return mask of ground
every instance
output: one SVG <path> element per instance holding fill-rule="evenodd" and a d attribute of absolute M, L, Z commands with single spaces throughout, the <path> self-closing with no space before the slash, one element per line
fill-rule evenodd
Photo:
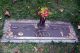
<path fill-rule="evenodd" d="M 52 14 L 53 15 L 51 15 L 46 19 L 53 20 L 58 20 L 67 21 L 71 22 L 75 30 L 78 37 L 79 37 L 80 33 L 79 29 L 78 31 L 77 29 L 77 25 L 76 23 L 80 21 L 80 0 L 46 0 L 48 1 L 44 0 L 16 0 L 18 1 L 14 4 L 13 5 L 12 0 L 1 0 L 0 3 L 0 38 L 3 34 L 3 29 L 2 31 L 4 24 L 4 20 L 8 18 L 5 18 L 4 16 L 4 12 L 6 9 L 7 8 L 8 8 L 11 14 L 11 17 L 7 19 L 39 19 L 39 17 L 35 14 L 38 9 L 38 8 L 46 6 L 51 10 Z M 52 44 L 53 45 L 52 47 L 51 44 L 49 44 L 47 45 L 49 46 L 43 45 L 43 46 L 45 49 L 46 50 L 42 53 L 50 53 L 48 52 L 52 53 L 71 53 L 71 51 L 73 51 L 72 53 L 79 53 L 80 51 L 80 45 L 79 43 L 75 44 L 69 44 L 71 43 L 65 44 L 67 43 L 63 44 L 65 43 L 62 43 L 58 44 L 54 44 L 56 45 Z M 21 53 L 23 53 L 25 50 L 25 53 L 28 52 L 26 53 L 30 53 L 32 52 L 31 48 L 35 45 L 32 46 L 32 44 L 17 44 L 13 43 L 15 44 L 11 43 L 13 44 L 9 43 L 8 44 L 4 43 L 5 44 L 0 43 L 0 53 L 11 53 L 13 47 L 14 48 L 15 46 L 15 48 L 18 47 L 20 49 Z M 48 47 L 50 47 L 51 46 L 50 51 L 49 49 L 48 51 Z M 63 9 L 63 12 L 59 11 L 62 9 Z M 60 2 L 55 2 L 58 1 Z M 13 49 L 13 51 L 14 50 L 16 49 Z M 33 53 L 35 53 L 34 51 Z M 36 53 L 38 53 L 37 51 Z M 38 47 L 38 44 L 37 45 Z M 53 51 L 54 49 L 54 52 Z M 65 51 L 67 52 L 64 52 Z"/>
<path fill-rule="evenodd" d="M 55 44 L 48 43 L 48 44 L 40 44 L 40 43 L 39 44 L 36 44 L 36 43 L 22 43 L 22 44 L 15 44 L 15 43 L 6 43 L 6 44 L 2 43 L 0 44 L 0 51 L 1 53 L 11 53 L 15 51 L 16 48 L 18 51 L 20 51 L 21 53 L 41 53 L 42 52 L 42 53 L 72 53 L 73 50 L 75 53 L 79 53 L 80 51 L 79 48 L 80 47 L 78 43 L 76 47 L 75 44 L 69 44 L 69 43 L 63 44 L 63 43 L 55 43 Z M 75 46 L 75 49 L 74 49 L 74 46 Z M 1 49 L 2 48 L 2 49 Z M 75 50 L 76 50 L 76 51 Z"/>
<path fill-rule="evenodd" d="M 70 53 L 71 51 L 69 49 L 73 48 L 73 46 L 72 45 L 68 45 L 68 46 L 66 45 L 66 48 L 64 48 L 65 45 L 64 46 L 61 46 L 59 47 L 58 45 L 54 44 L 54 46 L 53 45 L 49 45 L 49 44 L 36 44 L 34 43 L 34 44 L 28 44 L 28 43 L 24 43 L 24 44 L 16 44 L 15 43 L 13 44 L 13 43 L 8 44 L 7 42 L 6 44 L 2 43 L 3 46 L 1 47 L 5 49 L 2 50 L 2 52 L 4 52 L 4 53 L 11 53 L 11 52 L 14 52 L 14 50 L 16 48 L 20 50 L 21 53 L 25 52 L 24 53 L 40 53 L 39 48 L 42 48 L 43 49 L 43 52 L 42 53 L 61 53 L 62 52 L 64 53 L 64 52 L 67 52 L 68 53 L 69 52 Z M 63 49 L 60 49 L 60 47 Z M 56 51 L 56 48 L 58 51 Z M 69 46 L 69 47 L 68 46 Z M 67 47 L 68 47 L 68 48 Z"/>

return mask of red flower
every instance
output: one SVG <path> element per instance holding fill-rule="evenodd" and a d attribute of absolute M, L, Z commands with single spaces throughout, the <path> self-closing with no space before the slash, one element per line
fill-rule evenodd
<path fill-rule="evenodd" d="M 48 13 L 44 14 L 45 17 L 49 16 L 48 15 Z"/>
<path fill-rule="evenodd" d="M 46 17 L 49 16 L 48 10 L 45 10 L 43 14 L 41 14 L 42 17 Z"/>

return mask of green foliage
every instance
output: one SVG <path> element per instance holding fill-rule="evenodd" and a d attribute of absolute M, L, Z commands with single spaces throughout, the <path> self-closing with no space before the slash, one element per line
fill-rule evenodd
<path fill-rule="evenodd" d="M 2 0 L 0 4 L 1 4 L 1 8 L 0 9 L 4 10 L 1 12 L 4 12 L 7 7 L 11 13 L 11 18 L 16 19 L 26 19 L 27 18 L 32 19 L 32 16 L 35 20 L 38 16 L 37 17 L 36 13 L 40 8 L 45 6 L 49 8 L 52 13 L 53 14 L 49 16 L 48 19 L 50 19 L 57 20 L 55 19 L 60 20 L 64 20 L 62 19 L 66 20 L 67 18 L 67 17 L 66 17 L 69 12 L 70 16 L 73 16 L 71 15 L 72 13 L 75 14 L 74 11 L 75 11 L 77 6 L 76 5 L 74 0 L 61 0 L 57 6 L 57 4 L 55 0 L 16 0 L 18 1 L 14 4 L 13 5 L 12 0 L 8 1 L 10 0 Z M 59 8 L 63 8 L 64 10 L 64 12 L 60 13 L 59 10 Z M 70 17 L 68 15 L 68 19 L 69 18 L 72 18 Z M 38 19 L 39 19 L 39 18 L 38 17 Z"/>

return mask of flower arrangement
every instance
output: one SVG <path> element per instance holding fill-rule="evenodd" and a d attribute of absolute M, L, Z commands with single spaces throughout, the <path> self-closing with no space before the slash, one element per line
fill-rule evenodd
<path fill-rule="evenodd" d="M 49 9 L 46 7 L 42 7 L 38 13 L 38 15 L 40 15 L 42 17 L 48 17 L 49 15 Z"/>

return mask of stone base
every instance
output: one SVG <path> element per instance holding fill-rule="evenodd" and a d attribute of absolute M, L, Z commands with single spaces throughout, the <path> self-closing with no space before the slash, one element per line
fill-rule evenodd
<path fill-rule="evenodd" d="M 51 41 L 56 42 L 70 42 L 71 43 L 78 42 L 78 40 L 76 36 L 75 32 L 71 24 L 66 22 L 58 21 L 50 22 L 52 21 L 46 21 L 45 26 L 45 27 L 40 29 L 40 28 L 37 27 L 37 22 L 38 24 L 39 20 L 6 20 L 5 22 L 3 32 L 4 30 L 4 34 L 2 38 L 1 42 L 13 42 L 18 43 L 29 42 L 33 42 L 40 43 L 38 42 L 42 43 L 53 42 Z"/>

